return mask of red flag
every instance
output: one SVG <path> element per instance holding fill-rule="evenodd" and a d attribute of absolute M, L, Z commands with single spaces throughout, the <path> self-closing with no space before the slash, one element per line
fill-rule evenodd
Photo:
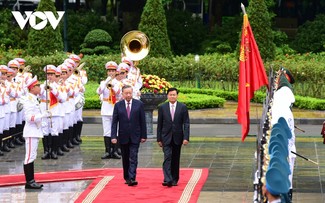
<path fill-rule="evenodd" d="M 263 63 L 256 43 L 254 37 L 251 27 L 248 20 L 247 14 L 244 14 L 243 19 L 242 35 L 241 40 L 240 52 L 239 75 L 239 89 L 238 98 L 237 117 L 238 123 L 242 125 L 242 142 L 245 139 L 249 131 L 250 120 L 249 117 L 250 105 L 250 101 L 254 96 L 254 92 L 264 85 L 268 85 L 268 81 Z"/>

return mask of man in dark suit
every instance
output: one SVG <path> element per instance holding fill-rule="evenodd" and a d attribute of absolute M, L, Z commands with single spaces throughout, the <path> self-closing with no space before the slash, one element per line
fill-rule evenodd
<path fill-rule="evenodd" d="M 167 97 L 169 102 L 165 103 L 159 107 L 158 112 L 157 137 L 157 141 L 159 146 L 163 148 L 164 156 L 163 168 L 164 178 L 162 185 L 170 187 L 173 186 L 177 186 L 179 178 L 180 157 L 182 145 L 187 145 L 189 141 L 189 134 L 190 124 L 188 110 L 185 104 L 181 103 L 177 101 L 178 94 L 178 90 L 175 88 L 169 88 L 167 92 Z"/>
<path fill-rule="evenodd" d="M 143 103 L 140 100 L 132 99 L 133 91 L 132 87 L 126 84 L 122 89 L 122 93 L 123 99 L 115 104 L 113 112 L 112 125 L 111 133 L 112 143 L 116 144 L 118 138 L 121 148 L 122 159 L 124 178 L 129 186 L 133 186 L 139 184 L 136 180 L 136 171 L 138 163 L 138 153 L 140 142 L 142 143 L 146 141 L 147 137 L 146 125 L 144 107 Z"/>

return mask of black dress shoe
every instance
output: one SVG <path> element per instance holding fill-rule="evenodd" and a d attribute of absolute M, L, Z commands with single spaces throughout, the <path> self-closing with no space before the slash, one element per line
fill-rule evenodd
<path fill-rule="evenodd" d="M 113 152 L 111 156 L 112 159 L 121 159 L 121 157 L 117 152 Z"/>
<path fill-rule="evenodd" d="M 12 140 L 13 141 L 8 141 L 10 142 L 6 145 L 10 148 L 15 148 L 14 141 Z"/>
<path fill-rule="evenodd" d="M 70 151 L 67 147 L 66 145 L 63 145 L 61 148 L 62 151 L 65 152 L 69 152 Z"/>
<path fill-rule="evenodd" d="M 43 184 L 39 184 L 34 181 L 36 180 L 33 180 L 29 181 L 29 182 L 25 184 L 25 189 L 41 189 L 43 186 Z"/>
<path fill-rule="evenodd" d="M 60 156 L 64 156 L 64 154 L 60 147 L 59 147 L 57 151 L 57 155 Z"/>
<path fill-rule="evenodd" d="M 20 138 L 17 138 L 14 140 L 14 144 L 18 145 L 22 145 L 25 144 L 18 139 Z"/>
<path fill-rule="evenodd" d="M 82 140 L 79 135 L 78 137 L 77 135 L 76 140 L 77 141 L 80 143 L 82 143 Z"/>
<path fill-rule="evenodd" d="M 79 145 L 80 143 L 75 139 L 77 138 L 73 138 L 71 141 L 72 145 Z"/>
<path fill-rule="evenodd" d="M 107 152 L 100 158 L 103 159 L 110 159 L 111 157 L 111 155 Z"/>
<path fill-rule="evenodd" d="M 49 152 L 45 152 L 42 156 L 41 159 L 43 160 L 52 158 L 51 157 Z"/>
<path fill-rule="evenodd" d="M 4 154 L 0 149 L 0 156 L 3 156 Z"/>
<path fill-rule="evenodd" d="M 165 182 L 165 180 L 162 184 L 163 186 L 172 187 L 172 182 Z"/>
<path fill-rule="evenodd" d="M 133 186 L 138 185 L 138 182 L 135 180 L 131 179 L 130 181 L 129 179 L 128 186 Z"/>
<path fill-rule="evenodd" d="M 175 181 L 173 181 L 172 184 L 172 186 L 178 186 L 178 183 Z"/>
<path fill-rule="evenodd" d="M 10 152 L 11 151 L 6 144 L 4 144 L 2 150 L 4 152 Z"/>

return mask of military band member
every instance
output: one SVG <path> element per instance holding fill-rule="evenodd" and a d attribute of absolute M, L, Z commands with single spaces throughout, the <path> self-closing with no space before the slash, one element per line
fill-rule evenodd
<path fill-rule="evenodd" d="M 74 131 L 76 139 L 76 141 L 80 143 L 82 142 L 81 135 L 82 128 L 83 124 L 83 120 L 82 115 L 84 102 L 85 98 L 84 97 L 84 93 L 85 89 L 84 86 L 88 81 L 87 73 L 83 68 L 82 70 L 82 66 L 80 63 L 81 59 L 78 55 L 74 54 L 70 54 L 72 55 L 69 55 L 69 59 L 71 59 L 75 62 L 75 66 L 74 77 L 76 81 L 74 81 L 78 84 L 79 90 L 80 88 L 79 94 L 75 99 L 75 105 L 76 109 L 75 116 L 77 122 L 74 126 Z"/>
<path fill-rule="evenodd" d="M 141 76 L 140 69 L 135 66 L 133 62 L 130 58 L 124 56 L 122 59 L 122 62 L 128 64 L 129 66 L 129 70 L 127 76 L 127 77 L 131 82 L 133 89 L 133 98 L 136 99 L 140 99 L 141 94 L 140 90 L 143 84 L 142 78 Z"/>
<path fill-rule="evenodd" d="M 14 60 L 18 61 L 20 65 L 20 67 L 18 71 L 14 80 L 18 83 L 22 91 L 22 97 L 25 96 L 28 92 L 28 91 L 26 87 L 26 81 L 32 78 L 32 73 L 28 72 L 30 71 L 30 67 L 28 65 L 26 68 L 26 61 L 22 58 L 15 58 Z M 21 98 L 19 98 L 17 102 L 20 104 L 17 107 L 17 119 L 16 124 L 17 132 L 21 133 L 18 135 L 20 141 L 24 143 L 24 139 L 22 136 L 23 132 L 23 128 L 25 124 L 24 117 L 24 111 L 21 104 L 20 103 Z"/>
<path fill-rule="evenodd" d="M 54 80 L 57 89 L 60 93 L 61 94 L 65 94 L 61 96 L 66 99 L 62 100 L 61 98 L 58 103 L 59 114 L 58 119 L 59 117 L 59 126 L 58 130 L 59 134 L 58 137 L 58 142 L 57 155 L 62 156 L 64 155 L 63 150 L 66 150 L 64 149 L 62 150 L 64 142 L 63 129 L 63 122 L 65 114 L 64 105 L 63 105 L 66 100 L 67 96 L 66 92 L 63 87 L 61 77 L 62 69 L 61 69 L 63 65 L 59 65 L 56 69 Z"/>
<path fill-rule="evenodd" d="M 63 121 L 63 143 L 61 147 L 62 151 L 64 152 L 68 152 L 70 151 L 69 148 L 73 148 L 73 146 L 70 140 L 69 128 L 70 126 L 72 127 L 73 126 L 69 124 L 72 123 L 69 121 L 70 117 L 70 113 L 73 111 L 74 105 L 73 107 L 70 101 L 69 103 L 69 96 L 73 95 L 73 89 L 71 84 L 67 83 L 67 80 L 69 76 L 69 66 L 68 68 L 67 64 L 61 64 L 61 76 L 60 80 L 61 80 L 60 84 L 63 92 L 67 93 L 67 97 L 66 101 L 62 102 L 64 114 Z"/>
<path fill-rule="evenodd" d="M 2 147 L 2 140 L 4 124 L 5 117 L 4 106 L 3 106 L 5 103 L 3 95 L 6 94 L 5 87 L 3 85 L 1 79 L 0 82 L 0 156 L 2 156 L 5 154 L 1 151 Z M 1 70 L 0 73 L 0 78 L 2 74 L 1 75 Z"/>
<path fill-rule="evenodd" d="M 17 67 L 16 70 L 12 69 L 13 68 L 8 68 L 7 77 L 8 82 L 7 83 L 11 88 L 12 90 L 9 95 L 10 99 L 10 109 L 9 134 L 13 137 L 9 139 L 11 140 L 10 146 L 14 146 L 14 144 L 22 145 L 23 144 L 16 136 L 16 132 L 17 132 L 16 128 L 17 118 L 17 102 L 18 100 L 21 96 L 22 92 L 18 84 L 13 80 L 16 74 Z"/>
<path fill-rule="evenodd" d="M 72 59 L 65 59 L 64 64 L 68 67 L 69 71 L 67 73 L 67 78 L 65 81 L 65 85 L 68 87 L 69 91 L 67 91 L 68 100 L 68 104 L 67 107 L 69 112 L 70 110 L 68 122 L 69 120 L 69 127 L 68 131 L 69 139 L 67 145 L 68 148 L 74 148 L 74 145 L 79 145 L 79 143 L 76 139 L 73 126 L 77 123 L 75 115 L 75 97 L 79 94 L 79 90 L 76 86 L 75 80 L 71 78 L 75 77 L 73 75 L 76 64 Z"/>
<path fill-rule="evenodd" d="M 29 90 L 29 92 L 25 98 L 23 102 L 24 114 L 26 125 L 24 126 L 23 135 L 25 139 L 25 145 L 26 151 L 24 163 L 24 172 L 26 181 L 25 188 L 28 189 L 40 189 L 44 186 L 36 182 L 34 178 L 34 162 L 37 156 L 37 151 L 39 139 L 43 137 L 42 126 L 42 122 L 51 116 L 49 112 L 42 112 L 37 97 L 40 93 L 41 89 L 36 76 L 29 80 L 26 85 Z"/>
<path fill-rule="evenodd" d="M 41 108 L 43 111 L 48 110 L 51 112 L 52 116 L 48 121 L 48 125 L 43 128 L 43 133 L 44 137 L 42 141 L 43 141 L 44 153 L 41 159 L 58 159 L 57 155 L 59 142 L 60 116 L 59 101 L 62 100 L 66 100 L 66 95 L 61 92 L 57 90 L 57 85 L 55 82 L 55 77 L 56 67 L 53 65 L 47 65 L 43 68 L 47 75 L 47 79 L 46 83 L 41 85 Z"/>
<path fill-rule="evenodd" d="M 4 102 L 3 105 L 3 109 L 5 114 L 3 126 L 3 130 L 2 139 L 3 139 L 2 146 L 2 151 L 4 152 L 8 152 L 12 151 L 9 149 L 9 143 L 8 139 L 4 140 L 4 139 L 9 137 L 9 128 L 10 110 L 10 99 L 9 95 L 11 92 L 11 87 L 8 85 L 7 76 L 8 67 L 5 65 L 0 65 L 1 77 L 0 75 L 2 86 L 4 89 L 4 90 L 2 94 L 2 98 Z"/>
<path fill-rule="evenodd" d="M 114 106 L 117 100 L 116 99 L 116 94 L 120 94 L 120 86 L 115 84 L 117 84 L 114 79 L 116 70 L 118 66 L 117 66 L 116 62 L 110 61 L 105 64 L 105 67 L 107 71 L 107 76 L 108 76 L 106 80 L 101 82 L 100 85 L 97 90 L 97 94 L 100 95 L 102 103 L 101 110 L 102 119 L 104 135 L 105 153 L 101 158 L 103 159 L 107 159 L 112 158 L 119 159 L 121 158 L 117 151 L 117 145 L 112 143 L 111 142 L 111 132 L 112 118 Z"/>
<path fill-rule="evenodd" d="M 8 152 L 11 150 L 8 148 L 15 148 L 12 137 L 11 139 L 10 137 L 11 135 L 10 126 L 11 108 L 11 103 L 10 99 L 16 94 L 15 90 L 11 84 L 12 83 L 8 81 L 8 75 L 11 74 L 9 68 L 6 66 L 7 67 L 6 72 L 1 75 L 5 77 L 3 77 L 1 78 L 5 81 L 6 91 L 5 98 L 6 102 L 5 107 L 5 119 L 4 128 L 3 135 L 4 133 L 4 138 L 8 138 L 4 141 L 4 151 Z"/>

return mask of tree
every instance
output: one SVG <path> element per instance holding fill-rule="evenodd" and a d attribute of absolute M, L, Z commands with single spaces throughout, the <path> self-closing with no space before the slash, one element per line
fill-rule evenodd
<path fill-rule="evenodd" d="M 273 60 L 275 57 L 275 45 L 273 41 L 274 38 L 272 29 L 271 28 L 271 18 L 264 0 L 251 0 L 249 3 L 248 11 L 247 11 L 249 19 L 257 44 L 258 45 L 261 56 L 264 61 Z"/>
<path fill-rule="evenodd" d="M 141 20 L 139 26 L 139 30 L 145 33 L 149 37 L 151 45 L 150 52 L 150 56 L 157 57 L 166 57 L 168 58 L 172 56 L 172 53 L 170 43 L 167 32 L 167 23 L 164 9 L 161 0 L 148 0 L 144 8 L 141 16 Z"/>
<path fill-rule="evenodd" d="M 28 36 L 28 54 L 33 55 L 47 55 L 54 52 L 63 50 L 63 42 L 60 30 L 60 25 L 56 27 L 55 31 L 52 26 L 48 23 L 44 28 L 40 30 L 36 30 L 32 28 L 28 28 L 30 29 Z M 57 13 L 53 2 L 50 0 L 41 0 L 36 10 L 37 11 L 49 11 L 53 12 L 57 19 L 58 17 Z"/>

